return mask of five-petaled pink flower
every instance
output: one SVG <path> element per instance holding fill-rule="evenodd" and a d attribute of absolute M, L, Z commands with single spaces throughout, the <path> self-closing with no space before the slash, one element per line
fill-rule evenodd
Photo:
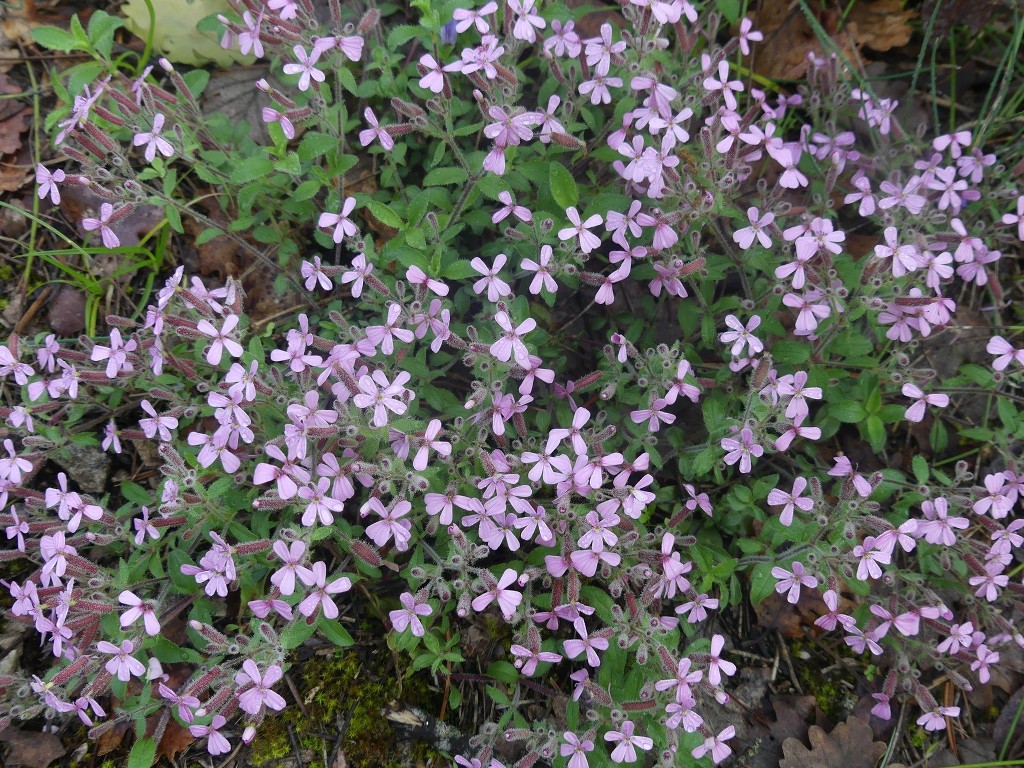
<path fill-rule="evenodd" d="M 603 735 L 607 742 L 618 742 L 611 755 L 612 760 L 617 763 L 628 762 L 635 762 L 637 758 L 636 748 L 646 751 L 653 747 L 653 740 L 648 737 L 637 735 L 635 731 L 635 724 L 630 720 L 624 720 L 617 730 L 611 730 Z"/>
<path fill-rule="evenodd" d="M 278 711 L 283 710 L 286 705 L 285 699 L 270 688 L 283 678 L 283 671 L 279 665 L 273 664 L 268 667 L 265 673 L 261 674 L 255 662 L 249 658 L 242 662 L 242 670 L 235 675 L 235 684 L 244 689 L 238 696 L 239 708 L 251 715 L 259 715 L 265 705 L 270 710 Z"/>
<path fill-rule="evenodd" d="M 735 315 L 726 315 L 725 323 L 731 330 L 722 333 L 719 338 L 722 343 L 733 344 L 730 351 L 733 356 L 739 356 L 743 351 L 744 347 L 748 347 L 750 354 L 757 354 L 764 350 L 763 344 L 757 337 L 753 336 L 753 332 L 761 323 L 760 315 L 753 315 L 745 327 Z"/>
<path fill-rule="evenodd" d="M 536 328 L 538 323 L 532 318 L 528 318 L 518 325 L 514 326 L 508 313 L 500 310 L 495 316 L 495 322 L 499 325 L 503 332 L 499 339 L 490 346 L 489 350 L 492 355 L 503 362 L 507 362 L 513 357 L 516 363 L 525 368 L 529 365 L 529 351 L 521 338 Z"/>
<path fill-rule="evenodd" d="M 780 567 L 773 567 L 770 575 L 779 580 L 775 586 L 776 592 L 780 594 L 788 591 L 787 601 L 792 604 L 796 604 L 799 600 L 801 585 L 813 590 L 817 586 L 818 580 L 807 572 L 802 563 L 797 561 L 792 564 L 792 573 Z"/>
<path fill-rule="evenodd" d="M 420 601 L 418 597 L 408 592 L 403 592 L 400 597 L 402 609 L 390 611 L 389 617 L 396 632 L 403 632 L 410 627 L 412 635 L 418 637 L 424 637 L 425 629 L 419 617 L 432 616 L 433 610 L 429 604 Z"/>
<path fill-rule="evenodd" d="M 483 594 L 476 597 L 471 604 L 474 611 L 481 612 L 491 603 L 496 601 L 506 621 L 510 621 L 523 598 L 522 594 L 509 588 L 520 577 L 515 570 L 508 568 L 503 573 L 501 577 Z"/>

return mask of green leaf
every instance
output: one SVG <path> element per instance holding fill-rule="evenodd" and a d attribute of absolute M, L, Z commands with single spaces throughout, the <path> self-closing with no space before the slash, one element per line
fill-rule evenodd
<path fill-rule="evenodd" d="M 714 467 L 720 456 L 720 451 L 713 446 L 709 446 L 697 454 L 694 458 L 691 467 L 691 477 L 696 478 L 701 477 L 707 474 Z"/>
<path fill-rule="evenodd" d="M 164 210 L 165 216 L 172 230 L 180 234 L 184 234 L 185 232 L 179 211 L 172 205 L 167 205 Z"/>
<path fill-rule="evenodd" d="M 318 628 L 324 635 L 328 639 L 336 646 L 340 648 L 348 647 L 354 644 L 354 640 L 341 623 L 335 620 L 331 620 L 321 617 L 319 623 Z"/>
<path fill-rule="evenodd" d="M 403 221 L 394 210 L 387 205 L 378 201 L 372 200 L 367 202 L 366 207 L 375 218 L 383 224 L 398 229 L 403 228 Z"/>
<path fill-rule="evenodd" d="M 771 348 L 771 353 L 774 360 L 788 364 L 799 364 L 805 362 L 810 356 L 810 346 L 806 343 L 782 340 L 774 343 Z"/>
<path fill-rule="evenodd" d="M 860 423 L 867 417 L 868 413 L 862 404 L 856 401 L 846 401 L 842 402 L 832 402 L 828 404 L 828 413 L 834 418 L 841 422 L 848 423 Z"/>
<path fill-rule="evenodd" d="M 771 574 L 772 566 L 770 563 L 758 563 L 754 568 L 751 575 L 750 593 L 750 597 L 752 604 L 756 605 L 762 602 L 774 592 L 776 580 Z"/>
<path fill-rule="evenodd" d="M 468 176 L 464 169 L 457 167 L 445 167 L 443 168 L 436 168 L 427 173 L 423 180 L 424 187 L 462 184 L 467 180 Z"/>
<path fill-rule="evenodd" d="M 339 140 L 334 136 L 328 134 L 317 132 L 308 132 L 303 137 L 297 150 L 297 155 L 303 162 L 307 162 L 319 157 L 334 149 L 338 148 L 340 144 Z"/>
<path fill-rule="evenodd" d="M 133 746 L 129 754 L 127 764 L 128 768 L 149 768 L 155 763 L 157 746 L 154 738 L 148 737 L 137 741 Z"/>
<path fill-rule="evenodd" d="M 878 416 L 874 415 L 869 415 L 864 423 L 869 443 L 873 451 L 877 453 L 883 451 L 886 441 L 886 433 L 884 424 Z"/>
<path fill-rule="evenodd" d="M 915 455 L 912 460 L 912 470 L 917 483 L 922 485 L 927 483 L 929 476 L 929 469 L 927 461 L 920 455 Z"/>
<path fill-rule="evenodd" d="M 114 32 L 124 26 L 124 21 L 120 18 L 111 15 L 102 10 L 96 10 L 90 18 L 88 25 L 88 37 L 98 52 L 105 58 L 110 58 L 113 41 Z"/>
<path fill-rule="evenodd" d="M 559 162 L 552 162 L 549 166 L 549 185 L 552 197 L 556 203 L 564 209 L 577 205 L 579 197 L 577 184 L 570 172 Z"/>
<path fill-rule="evenodd" d="M 499 681 L 513 686 L 519 678 L 520 674 L 513 664 L 503 660 L 493 661 L 487 668 L 486 674 L 491 677 Z"/>
<path fill-rule="evenodd" d="M 391 30 L 388 35 L 386 49 L 390 51 L 395 51 L 401 46 L 408 42 L 419 35 L 424 31 L 422 27 L 411 25 L 399 25 Z"/>
<path fill-rule="evenodd" d="M 291 650 L 297 648 L 310 637 L 315 632 L 316 624 L 311 625 L 306 622 L 305 617 L 299 616 L 296 620 L 284 628 L 280 636 L 282 647 L 286 650 Z"/>
<path fill-rule="evenodd" d="M 88 50 L 88 46 L 67 31 L 53 26 L 40 26 L 30 29 L 30 35 L 35 43 L 47 49 L 66 53 L 77 50 Z"/>
<path fill-rule="evenodd" d="M 274 163 L 270 158 L 261 155 L 243 159 L 235 167 L 231 175 L 231 182 L 235 184 L 245 184 L 265 177 L 274 170 Z"/>

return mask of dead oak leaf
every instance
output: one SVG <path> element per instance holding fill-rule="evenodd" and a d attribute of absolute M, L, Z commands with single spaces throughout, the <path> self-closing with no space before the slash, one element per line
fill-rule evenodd
<path fill-rule="evenodd" d="M 910 22 L 918 15 L 913 9 L 903 9 L 900 0 L 875 0 L 875 2 L 856 2 L 847 20 L 850 33 L 858 45 L 881 53 L 908 44 L 913 32 Z"/>
<path fill-rule="evenodd" d="M 780 761 L 779 768 L 873 768 L 886 749 L 885 743 L 874 741 L 871 727 L 861 719 L 851 717 L 828 733 L 818 726 L 811 726 L 807 735 L 812 746 L 809 750 L 799 739 L 789 738 L 783 742 L 784 759 Z"/>
<path fill-rule="evenodd" d="M 54 734 L 23 731 L 17 728 L 9 727 L 0 734 L 0 741 L 6 744 L 9 749 L 5 764 L 25 766 L 23 768 L 47 768 L 51 763 L 64 756 L 66 752 L 60 740 Z"/>

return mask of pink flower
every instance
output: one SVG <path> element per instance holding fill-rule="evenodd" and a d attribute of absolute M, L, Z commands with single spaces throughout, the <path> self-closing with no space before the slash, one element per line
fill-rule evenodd
<path fill-rule="evenodd" d="M 333 241 L 338 244 L 342 243 L 345 237 L 355 237 L 358 233 L 358 229 L 349 217 L 356 204 L 356 199 L 352 197 L 345 197 L 340 213 L 322 212 L 318 220 L 318 227 L 326 229 L 334 226 Z"/>
<path fill-rule="evenodd" d="M 319 608 L 327 619 L 337 619 L 339 611 L 331 596 L 348 591 L 352 588 L 352 583 L 348 577 L 340 577 L 327 584 L 327 571 L 325 562 L 318 561 L 309 569 L 302 568 L 298 572 L 299 579 L 307 586 L 313 588 L 306 598 L 298 604 L 298 610 L 303 616 L 310 617 L 314 615 Z"/>
<path fill-rule="evenodd" d="M 762 215 L 756 207 L 750 207 L 747 211 L 749 226 L 733 233 L 733 240 L 744 250 L 749 249 L 756 237 L 762 247 L 770 249 L 772 242 L 765 230 L 774 220 L 774 213 L 768 212 Z"/>
<path fill-rule="evenodd" d="M 394 140 L 388 132 L 380 126 L 376 117 L 372 110 L 368 106 L 364 111 L 364 117 L 371 127 L 360 131 L 359 136 L 360 144 L 365 147 L 372 143 L 374 139 L 379 141 L 384 150 L 389 151 L 393 150 L 394 146 Z"/>
<path fill-rule="evenodd" d="M 265 705 L 270 710 L 278 711 L 283 710 L 286 705 L 284 698 L 270 689 L 284 677 L 281 667 L 273 663 L 262 675 L 254 661 L 247 658 L 242 664 L 242 671 L 235 675 L 235 684 L 240 687 L 249 686 L 238 696 L 239 708 L 253 716 L 259 715 Z"/>
<path fill-rule="evenodd" d="M 67 179 L 65 173 L 61 168 L 51 173 L 46 167 L 41 164 L 37 164 L 36 171 L 36 182 L 39 186 L 37 192 L 39 199 L 44 200 L 49 196 L 53 205 L 59 205 L 61 199 L 59 189 L 57 184 L 62 183 Z"/>
<path fill-rule="evenodd" d="M 753 336 L 753 332 L 761 323 L 761 318 L 757 315 L 753 315 L 745 327 L 735 315 L 729 314 L 725 320 L 726 324 L 731 330 L 723 333 L 718 337 L 723 344 L 733 344 L 730 351 L 733 356 L 739 356 L 745 347 L 749 347 L 750 355 L 758 354 L 764 349 L 763 344 L 757 337 Z"/>
<path fill-rule="evenodd" d="M 113 654 L 112 658 L 106 663 L 105 668 L 110 674 L 115 676 L 122 682 L 126 682 L 132 677 L 143 677 L 146 672 L 146 666 L 140 661 L 131 655 L 135 651 L 133 641 L 125 639 L 118 646 L 106 641 L 99 641 L 95 647 L 102 653 Z"/>
<path fill-rule="evenodd" d="M 691 753 L 694 758 L 699 759 L 709 752 L 715 765 L 722 762 L 731 754 L 732 750 L 725 742 L 735 736 L 735 727 L 730 725 L 718 734 L 714 736 L 706 738 L 703 744 L 693 749 Z"/>
<path fill-rule="evenodd" d="M 373 497 L 360 510 L 361 517 L 372 511 L 383 519 L 368 526 L 365 533 L 378 547 L 382 547 L 394 537 L 396 549 L 400 552 L 407 550 L 412 537 L 411 530 L 412 521 L 399 519 L 411 512 L 412 504 L 406 499 L 397 500 L 390 508 L 385 508 L 379 498 Z"/>
<path fill-rule="evenodd" d="M 640 736 L 635 734 L 635 725 L 631 720 L 626 720 L 619 726 L 620 730 L 612 730 L 604 734 L 605 741 L 618 743 L 611 755 L 612 760 L 617 763 L 628 762 L 635 762 L 637 758 L 636 748 L 646 751 L 653 747 L 653 740 L 648 737 Z"/>
<path fill-rule="evenodd" d="M 801 495 L 807 487 L 807 479 L 798 476 L 793 482 L 793 494 L 788 494 L 774 487 L 768 495 L 768 503 L 774 507 L 782 506 L 782 510 L 779 514 L 778 521 L 784 525 L 792 525 L 794 509 L 799 508 L 801 512 L 810 512 L 814 507 L 814 500 Z"/>
<path fill-rule="evenodd" d="M 727 108 L 733 111 L 737 110 L 737 101 L 735 97 L 735 93 L 743 91 L 744 87 L 742 81 L 737 80 L 729 81 L 729 63 L 724 59 L 718 63 L 717 78 L 713 76 L 706 78 L 703 83 L 704 88 L 710 91 L 721 91 Z"/>
<path fill-rule="evenodd" d="M 226 349 L 231 357 L 240 358 L 244 351 L 243 346 L 228 335 L 237 327 L 239 320 L 239 315 L 229 314 L 225 319 L 220 331 L 207 320 L 200 320 L 197 326 L 197 330 L 204 335 L 211 337 L 213 341 L 207 349 L 206 360 L 211 365 L 218 365 L 221 360 L 223 351 Z"/>
<path fill-rule="evenodd" d="M 575 206 L 570 206 L 566 211 L 566 215 L 573 226 L 561 229 L 558 233 L 558 237 L 564 241 L 570 240 L 574 237 L 578 237 L 579 245 L 582 252 L 588 254 L 601 246 L 600 238 L 589 231 L 591 228 L 599 226 L 603 223 L 603 219 L 599 214 L 595 214 L 582 221 L 579 213 Z"/>
<path fill-rule="evenodd" d="M 473 285 L 473 291 L 478 294 L 482 293 L 486 288 L 488 301 L 495 302 L 510 295 L 512 291 L 511 287 L 503 280 L 498 275 L 507 261 L 507 255 L 500 253 L 495 256 L 493 267 L 488 267 L 480 257 L 474 257 L 470 263 L 473 269 L 482 274 L 483 278 L 476 281 Z"/>
<path fill-rule="evenodd" d="M 549 267 L 553 254 L 552 246 L 546 244 L 540 247 L 539 263 L 529 259 L 524 259 L 521 263 L 521 268 L 536 273 L 528 289 L 530 293 L 536 295 L 543 289 L 555 294 L 558 286 L 551 273 Z"/>
<path fill-rule="evenodd" d="M 492 585 L 485 593 L 475 598 L 471 604 L 474 611 L 481 612 L 491 603 L 496 601 L 506 621 L 510 621 L 523 598 L 522 593 L 509 589 L 509 586 L 516 582 L 519 577 L 515 570 L 508 568 L 503 573 L 499 580 Z"/>
<path fill-rule="evenodd" d="M 82 228 L 88 231 L 99 230 L 104 247 L 111 249 L 116 248 L 120 246 L 120 241 L 117 235 L 109 225 L 114 219 L 115 214 L 112 203 L 103 202 L 100 207 L 100 214 L 99 218 L 90 217 L 84 218 L 81 222 Z M 119 209 L 118 214 L 123 209 Z"/>
<path fill-rule="evenodd" d="M 538 323 L 532 318 L 526 318 L 518 327 L 514 327 L 508 313 L 500 310 L 495 316 L 495 322 L 499 325 L 503 332 L 502 336 L 490 346 L 489 350 L 492 355 L 503 362 L 507 362 L 514 357 L 516 363 L 525 368 L 529 365 L 529 351 L 521 338 L 536 328 Z"/>
<path fill-rule="evenodd" d="M 133 624 L 141 617 L 143 621 L 146 633 L 150 636 L 158 635 L 160 631 L 160 624 L 152 606 L 144 602 L 133 592 L 126 590 L 121 592 L 118 599 L 121 604 L 130 606 L 129 610 L 120 616 L 120 627 L 125 629 Z"/>
<path fill-rule="evenodd" d="M 208 737 L 208 742 L 207 747 L 209 754 L 213 756 L 230 753 L 231 749 L 230 743 L 218 730 L 225 726 L 227 721 L 225 717 L 219 714 L 213 716 L 212 720 L 210 725 L 198 725 L 194 724 L 189 726 L 189 730 L 192 735 L 197 738 Z"/>
<path fill-rule="evenodd" d="M 775 591 L 780 594 L 788 591 L 787 601 L 792 604 L 796 604 L 799 600 L 801 585 L 811 589 L 815 588 L 818 583 L 817 579 L 806 571 L 802 563 L 795 561 L 792 565 L 792 573 L 780 567 L 773 567 L 770 575 L 779 580 L 775 586 Z"/>
<path fill-rule="evenodd" d="M 916 723 L 924 727 L 926 731 L 931 731 L 944 730 L 946 727 L 946 717 L 958 717 L 960 713 L 960 707 L 937 707 L 931 711 L 924 713 L 917 719 Z"/>
<path fill-rule="evenodd" d="M 903 385 L 902 390 L 904 396 L 915 399 L 914 403 L 906 410 L 905 417 L 912 422 L 919 422 L 923 420 L 925 413 L 926 405 L 932 405 L 938 407 L 946 407 L 949 403 L 949 395 L 941 394 L 926 394 L 914 384 L 908 382 Z"/>
<path fill-rule="evenodd" d="M 595 746 L 593 741 L 589 739 L 581 740 L 575 733 L 569 732 L 563 733 L 564 743 L 560 745 L 560 753 L 562 757 L 569 757 L 568 768 L 589 768 L 589 763 L 585 754 L 594 750 Z"/>
<path fill-rule="evenodd" d="M 413 285 L 424 286 L 429 290 L 442 297 L 447 296 L 449 292 L 449 287 L 444 283 L 438 280 L 428 277 L 425 272 L 417 266 L 413 265 L 407 269 L 406 276 L 407 280 Z"/>
<path fill-rule="evenodd" d="M 133 145 L 137 147 L 145 145 L 144 156 L 147 162 L 153 163 L 157 151 L 166 158 L 171 157 L 174 152 L 173 145 L 161 135 L 165 120 L 164 114 L 156 113 L 153 119 L 152 131 L 135 134 L 133 138 Z"/>
<path fill-rule="evenodd" d="M 992 368 L 997 371 L 1002 371 L 1006 369 L 1012 361 L 1016 361 L 1020 365 L 1024 366 L 1024 348 L 1019 349 L 1014 347 L 1006 340 L 1001 336 L 992 336 L 987 344 L 986 351 L 990 354 L 997 355 L 997 359 L 992 362 Z"/>
<path fill-rule="evenodd" d="M 295 45 L 292 51 L 299 63 L 288 63 L 283 66 L 283 73 L 291 75 L 299 74 L 298 88 L 301 92 L 309 89 L 311 79 L 319 83 L 324 82 L 326 77 L 324 72 L 316 69 L 315 65 L 321 52 L 315 45 L 309 55 L 301 45 Z M 366 141 L 362 145 L 365 146 L 370 142 Z M 362 133 L 359 138 L 362 142 Z"/>
<path fill-rule="evenodd" d="M 728 676 L 734 675 L 737 669 L 736 665 L 728 661 L 721 658 L 722 649 L 724 649 L 725 639 L 722 635 L 716 634 L 712 636 L 710 652 L 709 667 L 707 678 L 712 685 L 718 686 L 721 681 L 721 674 Z"/>
<path fill-rule="evenodd" d="M 751 471 L 752 463 L 752 457 L 760 457 L 763 453 L 763 447 L 755 442 L 752 431 L 745 426 L 739 433 L 739 439 L 729 437 L 721 439 L 721 447 L 728 452 L 725 457 L 726 464 L 730 466 L 739 462 L 740 472 L 746 474 Z"/>
<path fill-rule="evenodd" d="M 444 77 L 442 69 L 432 55 L 428 54 L 424 54 L 419 58 L 420 71 L 421 73 L 425 71 L 418 83 L 420 87 L 430 91 L 435 94 L 440 94 L 444 88 Z"/>
<path fill-rule="evenodd" d="M 408 592 L 403 592 L 400 598 L 402 609 L 391 611 L 389 617 L 396 632 L 402 632 L 411 627 L 411 634 L 416 637 L 424 637 L 425 629 L 419 617 L 432 615 L 433 611 L 430 605 L 425 602 L 420 602 L 417 597 Z"/>

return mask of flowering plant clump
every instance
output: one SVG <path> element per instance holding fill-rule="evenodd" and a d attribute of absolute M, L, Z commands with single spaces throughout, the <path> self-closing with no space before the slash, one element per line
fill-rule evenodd
<path fill-rule="evenodd" d="M 791 95 L 759 92 L 735 64 L 760 36 L 744 18 L 739 37 L 719 46 L 722 18 L 684 0 L 629 2 L 591 37 L 576 29 L 572 10 L 555 3 L 411 4 L 421 16 L 400 24 L 374 10 L 355 18 L 335 0 L 323 22 L 306 2 L 244 0 L 223 23 L 222 45 L 269 60 L 279 82 L 258 81 L 269 140 L 258 144 L 244 127 L 202 114 L 203 71 L 180 73 L 168 61 L 132 80 L 112 65 L 54 119 L 57 145 L 78 167 L 39 173 L 39 196 L 57 199 L 62 185 L 87 185 L 108 202 L 81 225 L 110 249 L 119 245 L 114 224 L 141 203 L 157 204 L 180 236 L 189 217 L 201 223 L 200 242 L 225 233 L 257 260 L 273 261 L 310 306 L 284 335 L 259 330 L 234 279 L 215 287 L 175 270 L 139 322 L 110 316 L 110 339 L 10 338 L 0 357 L 10 401 L 0 476 L 8 549 L 0 557 L 30 563 L 28 575 L 8 581 L 12 618 L 35 629 L 54 666 L 31 680 L 2 676 L 2 728 L 16 718 L 78 716 L 96 738 L 119 723 L 155 719 L 155 741 L 173 719 L 219 756 L 252 739 L 261 721 L 291 699 L 279 684 L 296 648 L 316 634 L 341 648 L 352 643 L 350 617 L 373 616 L 415 669 L 448 676 L 465 660 L 460 635 L 476 613 L 498 620 L 503 657 L 486 669 L 501 719 L 483 725 L 454 759 L 460 765 L 606 765 L 654 758 L 661 765 L 723 763 L 735 749 L 728 679 L 737 672 L 720 612 L 777 592 L 797 604 L 819 589 L 825 603 L 816 625 L 882 670 L 873 714 L 887 719 L 896 700 L 914 701 L 924 730 L 952 727 L 960 706 L 936 702 L 928 683 L 942 674 L 961 691 L 987 681 L 1008 646 L 1024 644 L 1012 621 L 1021 587 L 1011 567 L 1024 538 L 1015 512 L 1024 479 L 1010 449 L 1023 428 L 1015 403 L 1024 355 L 1011 335 L 991 335 L 988 359 L 941 371 L 929 361 L 934 339 L 953 340 L 960 296 L 981 296 L 995 325 L 1005 309 L 998 262 L 1024 238 L 1023 197 L 1000 181 L 998 161 L 969 130 L 927 140 L 898 123 L 895 103 L 858 86 L 840 58 L 812 59 L 807 84 Z M 95 499 L 47 469 L 49 457 L 73 442 L 123 455 L 150 442 L 162 463 L 153 488 L 126 482 Z M 522 690 L 572 684 L 561 727 L 523 717 Z M 972 393 L 994 394 L 996 416 L 964 428 L 958 404 Z M 971 467 L 949 451 L 988 441 L 1004 463 Z M 184 184 L 213 188 L 222 214 L 209 217 L 185 201 Z M 354 191 L 351 172 L 367 154 L 380 174 L 376 191 Z M 853 252 L 850 230 L 878 244 Z M 163 666 L 188 669 L 173 686 Z"/>

